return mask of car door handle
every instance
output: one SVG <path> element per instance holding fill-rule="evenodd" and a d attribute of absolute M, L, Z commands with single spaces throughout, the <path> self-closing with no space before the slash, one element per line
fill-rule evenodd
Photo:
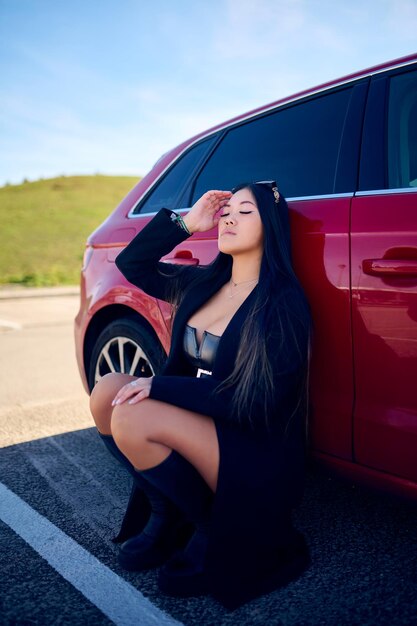
<path fill-rule="evenodd" d="M 199 265 L 199 259 L 193 257 L 192 252 L 188 250 L 178 250 L 174 256 L 169 258 L 163 259 L 163 262 L 184 265 Z"/>
<path fill-rule="evenodd" d="M 417 259 L 402 259 L 398 260 L 394 259 L 365 259 L 362 263 L 363 273 L 376 276 L 389 276 L 408 277 L 417 276 Z"/>

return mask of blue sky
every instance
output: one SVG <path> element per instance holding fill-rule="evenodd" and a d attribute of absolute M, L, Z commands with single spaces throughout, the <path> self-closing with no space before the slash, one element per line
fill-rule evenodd
<path fill-rule="evenodd" d="M 190 136 L 228 118 L 300 90 L 363 68 L 417 51 L 417 0 L 286 0 L 206 0 L 0 0 L 0 185 L 66 174 L 115 174 L 144 175 L 161 154 Z"/>

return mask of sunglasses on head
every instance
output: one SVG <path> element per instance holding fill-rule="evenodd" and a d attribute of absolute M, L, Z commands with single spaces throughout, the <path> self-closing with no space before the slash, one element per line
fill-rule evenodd
<path fill-rule="evenodd" d="M 280 197 L 276 181 L 272 180 L 266 180 L 264 181 L 256 181 L 252 184 L 260 185 L 264 185 L 270 188 L 274 195 L 274 200 L 277 205 L 279 202 Z M 234 193 L 234 189 L 232 189 L 232 193 Z"/>
<path fill-rule="evenodd" d="M 277 185 L 276 181 L 272 180 L 266 180 L 264 181 L 255 181 L 254 185 L 255 184 L 260 185 L 264 185 L 270 188 L 272 191 L 274 195 L 274 200 L 278 205 L 280 196 L 279 194 Z"/>

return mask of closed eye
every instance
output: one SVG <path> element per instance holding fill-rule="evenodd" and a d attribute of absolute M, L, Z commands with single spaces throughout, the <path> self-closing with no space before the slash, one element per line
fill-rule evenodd
<path fill-rule="evenodd" d="M 253 213 L 253 211 L 239 211 L 240 214 L 244 214 L 245 215 Z M 223 213 L 219 216 L 222 218 L 222 217 L 226 217 L 229 216 L 229 213 Z"/>

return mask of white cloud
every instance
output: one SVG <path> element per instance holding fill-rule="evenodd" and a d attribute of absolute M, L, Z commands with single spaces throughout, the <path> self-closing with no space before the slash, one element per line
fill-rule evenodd
<path fill-rule="evenodd" d="M 92 30 L 100 50 L 90 49 L 90 27 L 87 23 L 82 34 L 85 48 L 77 49 L 69 34 L 61 49 L 58 34 L 51 39 L 45 22 L 45 46 L 40 36 L 19 40 L 18 32 L 10 44 L 10 66 L 0 99 L 2 103 L 2 150 L 0 154 L 1 179 L 19 181 L 24 177 L 48 176 L 61 173 L 122 172 L 144 174 L 161 154 L 191 136 L 248 110 L 326 81 L 405 53 L 415 38 L 417 30 L 417 0 L 366 0 L 347 3 L 327 0 L 214 0 L 210 3 L 178 2 L 175 6 L 165 1 L 163 10 L 141 7 L 138 25 L 132 28 L 132 18 L 121 17 L 118 27 L 126 40 L 118 39 L 118 31 L 104 10 L 100 15 L 102 22 L 108 20 L 108 32 L 115 35 L 109 43 Z"/>
<path fill-rule="evenodd" d="M 8 94 L 0 92 L 2 118 L 8 122 L 8 130 L 15 129 L 25 129 L 30 132 L 30 128 L 47 128 L 52 131 L 58 131 L 69 128 L 73 131 L 80 132 L 82 124 L 80 118 L 75 109 L 69 104 L 65 106 L 59 103 L 48 103 L 39 99 L 25 96 L 25 94 L 12 93 Z"/>
<path fill-rule="evenodd" d="M 413 43 L 413 51 L 417 46 L 417 4 L 416 0 L 397 0 L 394 2 L 386 1 L 380 16 L 381 21 L 385 26 L 388 34 L 391 30 L 392 35 L 401 35 L 405 38 L 410 38 Z"/>
<path fill-rule="evenodd" d="M 327 19 L 322 13 L 318 14 L 317 6 L 324 3 L 311 3 L 300 0 L 285 1 L 261 0 L 255 2 L 251 0 L 226 0 L 226 17 L 219 24 L 213 40 L 213 51 L 219 60 L 234 60 L 248 59 L 249 61 L 275 58 L 278 65 L 283 57 L 288 62 L 298 57 L 298 51 L 310 47 L 313 53 L 318 48 L 337 51 L 345 51 L 353 46 L 350 37 L 342 28 L 335 28 L 332 11 L 333 7 L 329 6 L 329 13 Z"/>
<path fill-rule="evenodd" d="M 8 119 L 8 133 L 3 133 L 2 150 L 0 157 L 1 184 L 7 181 L 16 183 L 25 178 L 33 179 L 58 175 L 64 172 L 68 174 L 101 172 L 106 173 L 122 173 L 144 175 L 162 154 L 191 136 L 200 132 L 234 114 L 233 108 L 213 110 L 209 103 L 199 108 L 194 101 L 183 105 L 178 92 L 165 97 L 162 86 L 159 91 L 156 87 L 148 92 L 139 89 L 135 95 L 143 105 L 143 95 L 152 100 L 151 105 L 139 106 L 137 112 L 130 106 L 124 118 L 120 109 L 118 119 L 112 124 L 107 120 L 91 121 L 68 107 L 52 102 L 42 107 L 37 106 L 36 100 L 23 100 L 9 96 L 3 99 L 4 117 Z M 126 94 L 122 94 L 121 103 L 125 101 Z"/>
<path fill-rule="evenodd" d="M 96 84 L 98 80 L 98 75 L 90 70 L 87 65 L 76 61 L 77 56 L 73 55 L 69 60 L 68 56 L 62 54 L 59 49 L 47 48 L 43 51 L 39 46 L 28 43 L 20 39 L 12 42 L 12 47 L 15 52 L 24 59 L 25 66 L 30 77 L 35 76 L 48 76 L 54 80 L 59 84 L 65 81 L 75 84 L 83 83 L 91 85 Z"/>
<path fill-rule="evenodd" d="M 136 86 L 131 87 L 127 86 L 126 87 L 127 94 L 131 99 L 132 104 L 136 102 L 140 105 L 150 105 L 161 104 L 163 101 L 163 95 L 161 89 L 154 85 L 145 85 L 140 87 Z"/>

